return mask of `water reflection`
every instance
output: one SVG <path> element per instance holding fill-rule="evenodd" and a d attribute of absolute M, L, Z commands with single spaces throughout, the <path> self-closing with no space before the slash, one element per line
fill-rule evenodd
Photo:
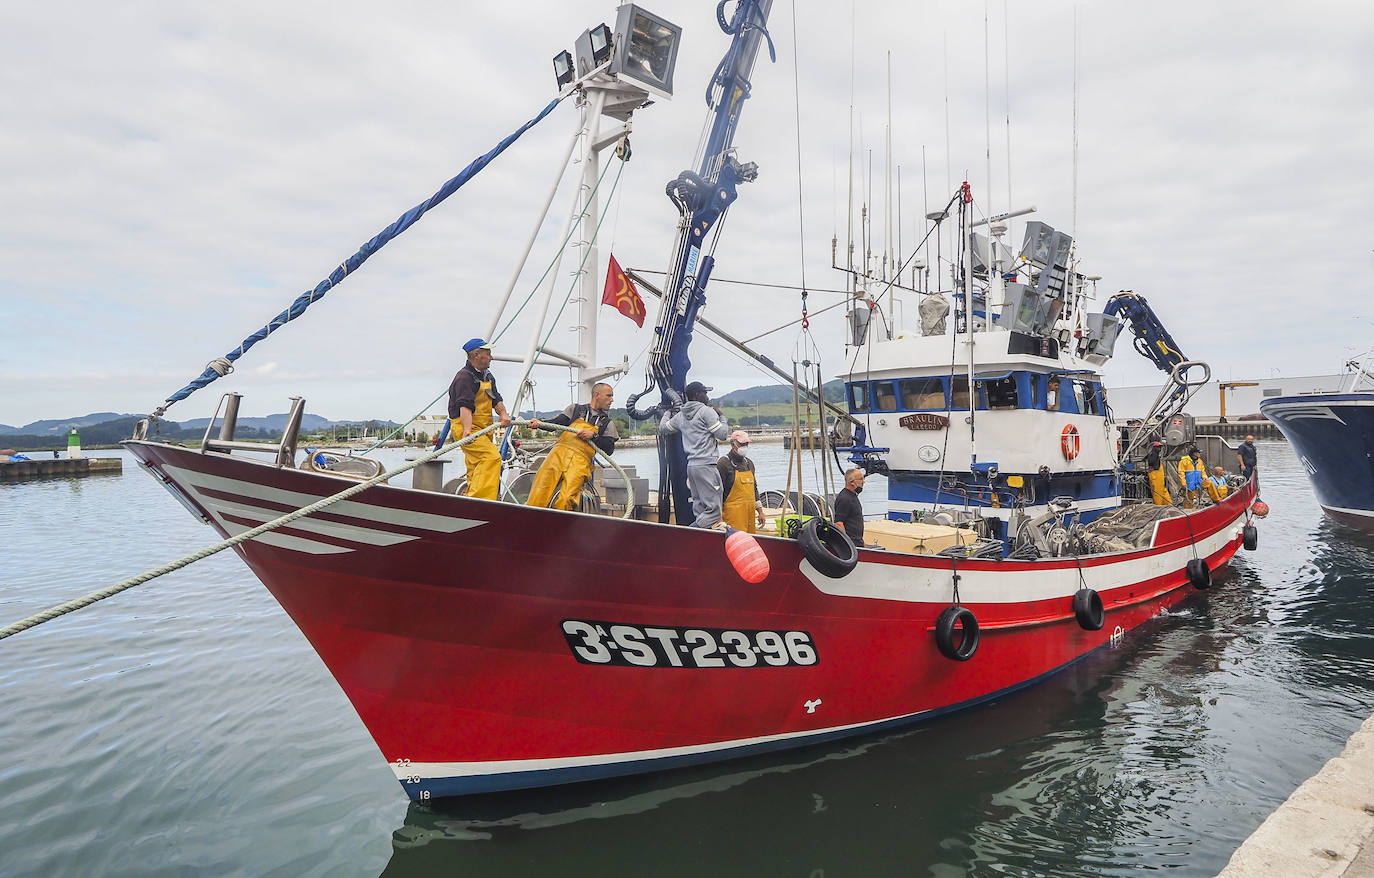
<path fill-rule="evenodd" d="M 591 864 L 612 853 L 617 862 L 652 863 L 661 874 L 976 874 L 995 863 L 1006 874 L 1068 874 L 1079 864 L 1112 862 L 1123 837 L 1134 838 L 1173 788 L 1158 766 L 1179 763 L 1197 749 L 1206 724 L 1177 717 L 1194 703 L 1133 674 L 1122 676 L 1122 668 L 1162 663 L 1159 676 L 1169 676 L 1169 656 L 1128 643 L 1093 655 L 1046 683 L 983 708 L 842 748 L 825 748 L 643 778 L 633 778 L 537 793 L 514 793 L 431 807 L 411 806 L 396 834 L 386 875 L 424 875 L 457 868 L 466 874 L 542 875 L 574 863 Z M 1180 620 L 1163 617 L 1155 625 L 1178 626 Z"/>

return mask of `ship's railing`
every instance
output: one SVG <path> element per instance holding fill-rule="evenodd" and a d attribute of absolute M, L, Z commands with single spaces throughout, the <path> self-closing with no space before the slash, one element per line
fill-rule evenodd
<path fill-rule="evenodd" d="M 207 426 L 201 445 L 201 452 L 229 453 L 235 450 L 274 454 L 277 467 L 294 467 L 296 447 L 305 404 L 304 397 L 291 397 L 292 405 L 280 444 L 235 441 L 236 425 L 241 394 L 232 392 L 223 394 Z M 217 439 L 210 438 L 216 422 L 220 418 L 221 409 L 224 413 Z"/>

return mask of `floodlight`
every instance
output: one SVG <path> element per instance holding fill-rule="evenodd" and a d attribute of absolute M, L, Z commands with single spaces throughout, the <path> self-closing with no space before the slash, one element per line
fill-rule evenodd
<path fill-rule="evenodd" d="M 633 4 L 625 4 L 618 9 L 615 33 L 615 50 L 610 69 L 611 74 L 665 98 L 671 98 L 673 89 L 672 79 L 681 38 L 681 28 Z"/>
<path fill-rule="evenodd" d="M 612 47 L 612 31 L 604 22 L 589 31 L 594 66 L 599 66 L 610 59 Z"/>
<path fill-rule="evenodd" d="M 574 51 L 576 58 L 576 70 L 579 77 L 586 75 L 609 60 L 612 48 L 610 28 L 603 23 L 586 30 L 575 40 Z"/>
<path fill-rule="evenodd" d="M 553 58 L 553 63 L 558 87 L 560 91 L 574 80 L 573 59 L 572 54 L 565 49 Z"/>

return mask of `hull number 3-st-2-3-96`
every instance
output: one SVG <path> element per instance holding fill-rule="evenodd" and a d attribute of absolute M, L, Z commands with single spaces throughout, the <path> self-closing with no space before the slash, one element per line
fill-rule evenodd
<path fill-rule="evenodd" d="M 581 663 L 618 666 L 697 668 L 810 666 L 818 663 L 817 651 L 808 631 L 790 631 L 671 627 L 569 619 L 562 622 L 562 631 L 575 658 Z"/>

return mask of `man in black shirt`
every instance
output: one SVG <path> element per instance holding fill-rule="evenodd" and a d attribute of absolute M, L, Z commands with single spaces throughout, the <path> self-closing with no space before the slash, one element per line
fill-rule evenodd
<path fill-rule="evenodd" d="M 843 530 L 855 546 L 863 546 L 864 516 L 862 505 L 857 495 L 862 492 L 864 481 L 863 469 L 852 468 L 845 473 L 845 486 L 836 496 L 833 507 L 835 523 Z"/>
<path fill-rule="evenodd" d="M 1257 453 L 1254 443 L 1254 435 L 1247 435 L 1244 442 L 1239 446 L 1237 454 L 1241 475 L 1247 479 L 1257 470 Z"/>

